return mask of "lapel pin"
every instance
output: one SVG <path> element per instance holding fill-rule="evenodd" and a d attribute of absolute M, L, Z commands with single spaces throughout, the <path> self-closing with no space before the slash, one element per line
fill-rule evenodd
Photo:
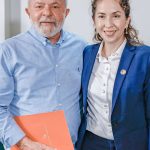
<path fill-rule="evenodd" d="M 121 75 L 125 75 L 126 74 L 126 70 L 124 69 L 123 69 L 120 71 Z"/>

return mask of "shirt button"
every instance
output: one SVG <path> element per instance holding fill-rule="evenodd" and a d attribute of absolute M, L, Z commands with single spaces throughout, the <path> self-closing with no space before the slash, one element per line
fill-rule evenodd
<path fill-rule="evenodd" d="M 46 44 L 45 40 L 43 43 L 44 47 Z"/>
<path fill-rule="evenodd" d="M 59 87 L 62 85 L 59 83 L 56 85 Z"/>
<path fill-rule="evenodd" d="M 111 126 L 109 123 L 108 127 L 110 128 Z"/>
<path fill-rule="evenodd" d="M 56 64 L 56 67 L 58 67 L 58 64 Z"/>
<path fill-rule="evenodd" d="M 104 107 L 107 108 L 109 106 L 105 104 Z"/>
<path fill-rule="evenodd" d="M 110 135 L 112 132 L 111 130 L 108 131 Z"/>
<path fill-rule="evenodd" d="M 59 47 L 60 45 L 60 43 L 56 43 L 56 46 Z"/>
<path fill-rule="evenodd" d="M 105 90 L 102 90 L 102 93 L 105 93 Z"/>
<path fill-rule="evenodd" d="M 107 67 L 106 69 L 108 72 L 109 68 L 109 67 Z"/>

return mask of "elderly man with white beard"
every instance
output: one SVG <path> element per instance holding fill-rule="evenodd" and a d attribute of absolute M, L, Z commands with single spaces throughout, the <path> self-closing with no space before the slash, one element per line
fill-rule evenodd
<path fill-rule="evenodd" d="M 28 0 L 28 7 L 26 11 L 32 23 L 31 28 L 26 32 L 18 35 L 7 40 L 0 45 L 0 142 L 2 142 L 6 149 L 8 149 L 15 144 L 22 150 L 54 150 L 54 147 L 49 147 L 43 144 L 31 140 L 26 135 L 19 127 L 12 117 L 18 116 L 48 112 L 59 110 L 64 110 L 67 122 L 73 143 L 74 145 L 77 139 L 78 128 L 80 124 L 80 102 L 79 104 L 80 96 L 81 77 L 82 69 L 82 58 L 83 50 L 87 43 L 77 36 L 62 29 L 65 19 L 69 12 L 67 5 L 65 0 Z"/>

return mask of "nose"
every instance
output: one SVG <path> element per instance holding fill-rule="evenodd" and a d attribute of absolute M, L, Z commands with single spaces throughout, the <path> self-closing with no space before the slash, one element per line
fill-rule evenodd
<path fill-rule="evenodd" d="M 46 16 L 47 17 L 52 15 L 52 11 L 50 7 L 49 6 L 45 6 L 43 10 L 43 16 Z"/>
<path fill-rule="evenodd" d="M 111 18 L 112 17 L 106 17 L 105 22 L 105 27 L 107 27 L 108 28 L 113 26 L 113 22 Z"/>

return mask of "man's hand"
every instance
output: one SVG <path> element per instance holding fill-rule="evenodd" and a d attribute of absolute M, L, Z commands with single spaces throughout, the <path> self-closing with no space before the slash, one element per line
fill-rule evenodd
<path fill-rule="evenodd" d="M 27 137 L 25 137 L 17 143 L 17 145 L 19 149 L 20 150 L 58 150 L 56 148 L 48 147 L 47 145 L 32 141 L 32 140 Z"/>

